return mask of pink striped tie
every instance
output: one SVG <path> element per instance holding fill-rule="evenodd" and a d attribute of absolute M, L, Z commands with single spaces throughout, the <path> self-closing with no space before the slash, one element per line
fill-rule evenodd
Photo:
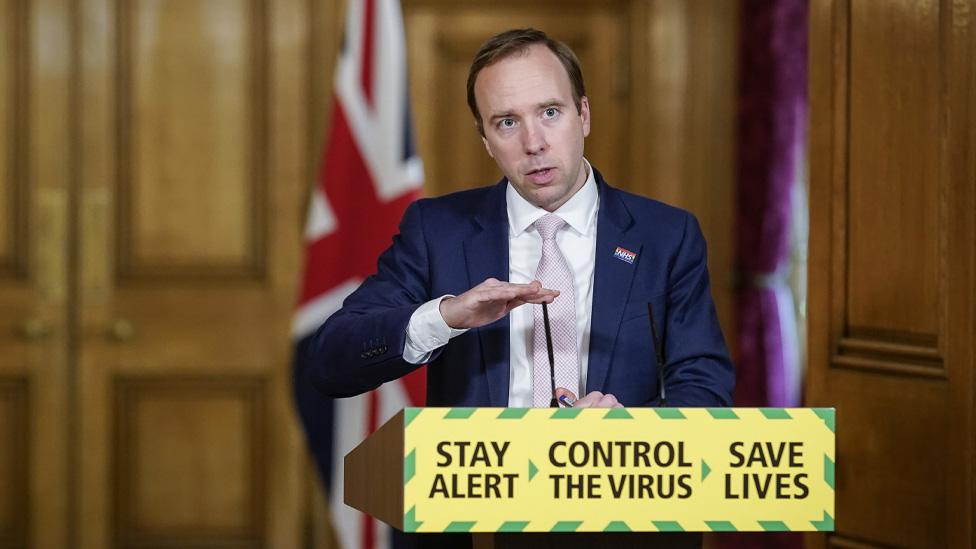
<path fill-rule="evenodd" d="M 533 223 L 543 240 L 541 257 L 535 275 L 545 288 L 558 290 L 560 294 L 548 307 L 554 358 L 555 386 L 568 388 L 579 396 L 579 361 L 576 332 L 577 328 L 574 278 L 567 261 L 559 249 L 555 240 L 556 233 L 567 223 L 555 214 L 548 214 Z M 533 341 L 533 407 L 548 407 L 553 398 L 542 305 L 533 305 L 534 320 Z"/>

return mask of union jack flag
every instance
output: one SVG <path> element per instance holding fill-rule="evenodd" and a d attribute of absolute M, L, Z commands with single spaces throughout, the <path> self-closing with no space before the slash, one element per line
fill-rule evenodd
<path fill-rule="evenodd" d="M 376 259 L 389 244 L 407 204 L 419 197 L 423 176 L 422 164 L 414 148 L 408 96 L 404 33 L 401 8 L 397 0 L 349 0 L 344 41 L 337 65 L 331 123 L 317 184 L 312 194 L 306 229 L 306 259 L 299 306 L 293 321 L 293 334 L 296 346 L 294 374 L 295 398 L 310 448 L 329 498 L 332 520 L 340 545 L 347 549 L 386 547 L 391 545 L 390 529 L 342 503 L 342 457 L 402 407 L 424 404 L 424 368 L 365 395 L 331 401 L 305 382 L 303 374 L 310 365 L 302 363 L 310 335 L 376 267 Z"/>

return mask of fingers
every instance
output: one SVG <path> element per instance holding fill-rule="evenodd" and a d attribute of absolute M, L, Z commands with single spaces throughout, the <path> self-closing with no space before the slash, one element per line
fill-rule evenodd
<path fill-rule="evenodd" d="M 538 287 L 533 284 L 518 284 L 502 283 L 502 285 L 496 285 L 476 288 L 472 290 L 474 296 L 479 303 L 520 300 L 520 301 L 530 303 L 551 303 L 560 293 L 556 290 L 551 290 Z"/>
<path fill-rule="evenodd" d="M 587 408 L 591 407 L 598 408 L 620 408 L 624 406 L 619 403 L 614 395 L 610 394 L 604 394 L 598 391 L 593 391 L 575 402 L 574 407 L 583 408 Z M 557 398 L 558 396 L 559 389 L 557 389 Z"/>
<path fill-rule="evenodd" d="M 559 294 L 555 289 L 552 294 L 546 294 L 530 297 L 524 297 L 520 298 L 524 303 L 540 304 L 544 303 L 551 304 Z"/>
<path fill-rule="evenodd" d="M 562 387 L 557 387 L 555 391 L 555 395 L 558 401 L 564 395 L 571 404 L 577 401 L 577 397 L 574 392 Z"/>

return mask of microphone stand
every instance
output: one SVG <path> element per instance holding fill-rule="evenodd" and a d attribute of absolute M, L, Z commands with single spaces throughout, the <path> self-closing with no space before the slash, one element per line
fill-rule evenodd
<path fill-rule="evenodd" d="M 655 353 L 659 387 L 658 406 L 661 407 L 666 406 L 666 395 L 664 379 L 664 375 L 665 359 L 663 347 L 658 337 L 656 326 L 654 318 L 652 305 L 649 301 L 647 305 L 650 324 L 651 335 Z"/>
<path fill-rule="evenodd" d="M 543 311 L 544 328 L 548 358 L 550 369 L 550 374 L 552 397 L 550 404 L 550 407 L 555 408 L 559 408 L 555 393 L 556 387 L 555 382 L 554 359 L 554 355 L 550 324 L 547 303 L 542 303 Z"/>

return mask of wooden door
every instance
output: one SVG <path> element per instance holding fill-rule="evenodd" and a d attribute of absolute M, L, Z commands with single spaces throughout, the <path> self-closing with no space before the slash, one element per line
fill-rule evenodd
<path fill-rule="evenodd" d="M 71 427 L 70 396 L 69 256 L 67 247 L 70 202 L 68 145 L 70 133 L 64 121 L 68 116 L 68 25 L 66 3 L 59 0 L 0 1 L 0 128 L 0 350 L 0 547 L 68 547 L 67 510 L 71 504 L 66 487 L 72 482 L 68 461 Z"/>
<path fill-rule="evenodd" d="M 291 0 L 262 0 L 203 2 L 81 0 L 1 0 L 0 9 L 0 279 L 0 547 L 257 546 L 292 547 L 299 545 L 304 454 L 291 407 L 288 324 L 294 301 L 305 191 L 309 177 L 307 3 Z"/>
<path fill-rule="evenodd" d="M 837 407 L 836 533 L 815 543 L 835 547 L 972 547 L 974 507 L 974 350 L 976 287 L 976 171 L 976 100 L 973 1 L 941 2 L 818 0 L 811 3 L 810 66 L 811 136 L 808 405 Z"/>
<path fill-rule="evenodd" d="M 73 416 L 76 423 L 76 541 L 78 547 L 295 547 L 299 541 L 303 449 L 292 409 L 288 326 L 295 300 L 306 177 L 306 4 L 295 0 L 221 0 L 204 2 L 81 0 L 77 7 L 77 143 L 76 257 L 77 327 Z"/>

